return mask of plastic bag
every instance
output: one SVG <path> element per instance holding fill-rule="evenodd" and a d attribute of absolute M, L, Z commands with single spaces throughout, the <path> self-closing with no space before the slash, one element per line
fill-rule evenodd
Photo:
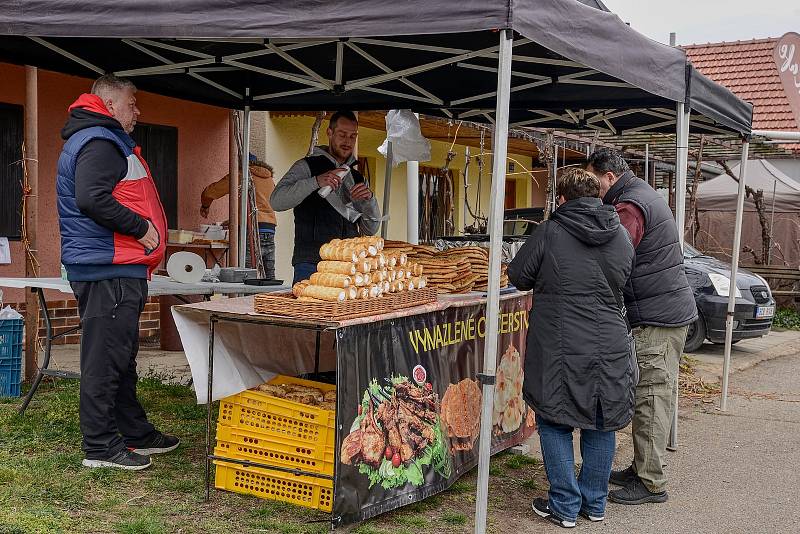
<path fill-rule="evenodd" d="M 431 160 L 431 144 L 421 133 L 419 120 L 411 110 L 390 110 L 386 116 L 386 124 L 387 138 L 377 150 L 386 158 L 388 143 L 392 142 L 392 160 L 393 166 L 409 161 L 415 161 L 426 162 Z"/>
<path fill-rule="evenodd" d="M 23 316 L 15 310 L 9 306 L 7 306 L 0 311 L 0 320 L 23 319 Z"/>

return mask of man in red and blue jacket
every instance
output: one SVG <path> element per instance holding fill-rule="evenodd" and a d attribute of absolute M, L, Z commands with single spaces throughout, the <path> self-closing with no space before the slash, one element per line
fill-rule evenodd
<path fill-rule="evenodd" d="M 147 281 L 163 258 L 167 231 L 166 217 L 153 179 L 139 148 L 130 136 L 138 117 L 134 84 L 107 74 L 95 81 L 91 94 L 83 94 L 69 108 L 69 118 L 61 133 L 66 142 L 58 161 L 57 180 L 57 200 L 61 238 L 61 260 L 77 300 L 82 330 L 80 365 L 81 369 L 80 420 L 86 467 L 113 467 L 131 470 L 143 469 L 151 465 L 150 454 L 171 451 L 179 445 L 178 439 L 156 431 L 136 397 L 139 318 L 147 300 Z"/>

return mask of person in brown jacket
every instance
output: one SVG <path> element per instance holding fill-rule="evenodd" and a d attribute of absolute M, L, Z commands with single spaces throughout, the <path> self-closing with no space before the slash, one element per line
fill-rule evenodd
<path fill-rule="evenodd" d="M 255 191 L 257 210 L 258 230 L 261 253 L 266 279 L 274 279 L 275 245 L 274 240 L 276 225 L 276 215 L 269 202 L 270 196 L 275 187 L 272 166 L 255 158 L 254 154 L 250 154 L 249 168 Z M 209 209 L 213 201 L 221 198 L 229 194 L 229 184 L 230 176 L 229 174 L 206 187 L 201 194 L 201 204 L 200 213 L 202 217 L 207 218 Z M 250 267 L 249 239 L 246 257 L 247 267 Z"/>

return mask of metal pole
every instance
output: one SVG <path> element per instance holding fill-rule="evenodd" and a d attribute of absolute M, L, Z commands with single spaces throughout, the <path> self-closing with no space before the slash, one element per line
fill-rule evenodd
<path fill-rule="evenodd" d="M 228 237 L 229 247 L 227 257 L 227 266 L 239 266 L 238 245 L 238 226 L 239 194 L 238 151 L 236 137 L 236 129 L 235 110 L 231 110 L 229 121 L 229 205 Z"/>
<path fill-rule="evenodd" d="M 407 189 L 407 242 L 414 244 L 419 244 L 419 161 L 406 161 L 406 167 Z M 418 119 L 419 114 L 415 114 Z"/>
<path fill-rule="evenodd" d="M 244 267 L 246 264 L 246 257 L 248 233 L 249 189 L 250 174 L 249 169 L 250 120 L 250 107 L 249 103 L 250 89 L 246 87 L 244 112 L 243 117 L 243 143 L 241 157 L 241 203 L 239 226 L 239 248 L 238 252 L 239 258 L 239 267 Z"/>
<path fill-rule="evenodd" d="M 685 107 L 682 102 L 677 105 L 677 115 L 676 172 L 675 199 L 675 219 L 678 230 L 680 243 L 683 247 L 684 241 L 685 207 L 688 164 L 689 111 L 684 111 Z"/>
<path fill-rule="evenodd" d="M 683 248 L 684 240 L 686 186 L 688 166 L 688 148 L 690 112 L 682 102 L 677 104 L 676 171 L 675 202 L 675 219 L 681 248 Z M 679 373 L 676 373 L 674 387 L 674 403 L 673 418 L 667 448 L 671 450 L 676 450 L 678 441 L 678 411 L 679 389 Z"/>
<path fill-rule="evenodd" d="M 24 168 L 27 172 L 27 183 L 29 190 L 24 192 L 25 198 L 25 236 L 27 240 L 25 258 L 25 277 L 35 277 L 39 275 L 38 262 L 38 164 L 39 160 L 38 147 L 38 71 L 36 67 L 25 66 L 26 86 L 24 113 Z M 29 291 L 25 295 L 26 310 L 25 317 L 25 380 L 32 380 L 37 373 L 38 363 L 39 303 L 35 292 Z"/>
<path fill-rule="evenodd" d="M 771 213 L 770 232 L 770 236 L 768 249 L 767 256 L 767 265 L 771 265 L 771 252 L 773 243 L 774 235 L 774 220 L 776 196 L 776 190 L 777 182 L 778 181 L 774 180 L 773 185 L 773 195 Z"/>
<path fill-rule="evenodd" d="M 649 184 L 650 183 L 649 178 L 649 144 L 645 144 L 645 161 L 644 176 L 645 182 Z"/>
<path fill-rule="evenodd" d="M 469 202 L 468 197 L 469 181 L 470 155 L 470 151 L 469 147 L 465 147 L 465 163 L 463 180 L 464 178 L 464 202 L 462 222 L 462 233 L 466 233 L 465 231 L 467 224 L 467 217 L 469 214 Z"/>
<path fill-rule="evenodd" d="M 498 82 L 493 143 L 493 166 L 491 196 L 491 207 L 489 225 L 490 243 L 488 289 L 486 309 L 486 333 L 484 349 L 483 376 L 483 390 L 479 450 L 478 475 L 474 534 L 484 534 L 486 530 L 488 495 L 488 484 L 494 398 L 494 382 L 497 359 L 499 316 L 500 264 L 502 249 L 502 235 L 506 169 L 513 34 L 512 30 L 504 30 L 500 35 L 500 46 L 498 64 Z"/>
<path fill-rule="evenodd" d="M 381 224 L 381 237 L 385 239 L 387 236 L 389 219 L 388 218 L 390 207 L 390 201 L 391 183 L 393 167 L 393 162 L 392 145 L 391 141 L 387 141 L 387 148 L 383 198 L 383 204 L 382 215 L 384 218 Z"/>
<path fill-rule="evenodd" d="M 731 271 L 726 321 L 726 328 L 720 410 L 727 411 L 728 383 L 732 342 L 733 323 L 736 297 L 736 282 L 739 258 L 739 251 L 741 244 L 741 233 L 743 214 L 749 145 L 749 141 L 745 140 L 742 145 L 742 151 L 739 178 L 737 204 L 734 232 L 734 239 L 732 252 Z"/>

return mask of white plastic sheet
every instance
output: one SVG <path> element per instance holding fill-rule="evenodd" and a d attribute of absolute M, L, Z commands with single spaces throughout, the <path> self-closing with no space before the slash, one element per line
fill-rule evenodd
<path fill-rule="evenodd" d="M 409 161 L 417 161 L 426 162 L 431 160 L 431 144 L 422 134 L 418 117 L 411 110 L 406 109 L 402 110 L 390 110 L 385 117 L 387 137 L 378 150 L 385 158 L 387 154 L 388 143 L 392 142 L 392 162 L 393 166 Z"/>

